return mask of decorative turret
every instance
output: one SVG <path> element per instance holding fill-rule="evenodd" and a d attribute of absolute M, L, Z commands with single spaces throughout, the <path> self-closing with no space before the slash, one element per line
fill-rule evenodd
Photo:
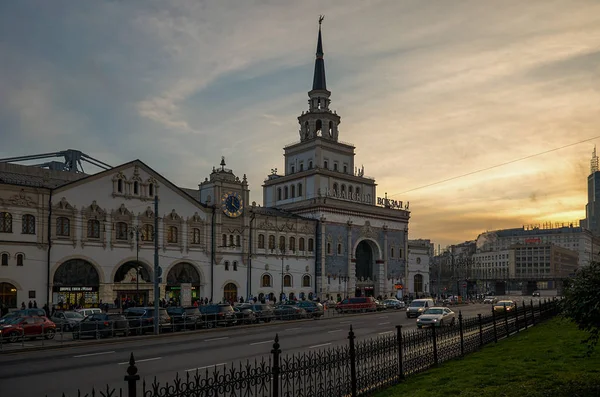
<path fill-rule="evenodd" d="M 301 127 L 299 132 L 301 141 L 305 141 L 319 137 L 334 141 L 338 141 L 338 126 L 340 122 L 340 117 L 329 109 L 331 92 L 327 90 L 326 81 L 321 28 L 324 16 L 320 16 L 319 21 L 319 28 L 313 82 L 312 90 L 308 92 L 309 100 L 309 111 L 303 114 L 298 118 Z"/>

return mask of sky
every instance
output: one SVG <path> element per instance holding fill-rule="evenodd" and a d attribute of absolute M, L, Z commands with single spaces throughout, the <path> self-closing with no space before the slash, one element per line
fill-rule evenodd
<path fill-rule="evenodd" d="M 262 203 L 262 183 L 272 168 L 283 169 L 283 146 L 299 140 L 297 118 L 307 107 L 307 92 L 311 89 L 319 14 L 324 14 L 323 35 L 328 89 L 333 93 L 331 107 L 342 117 L 339 139 L 356 145 L 356 163 L 378 182 L 378 195 L 411 202 L 410 238 L 427 238 L 442 246 L 476 238 L 483 231 L 549 222 L 573 222 L 585 217 L 586 183 L 593 144 L 600 144 L 600 2 L 596 0 L 411 1 L 395 0 L 270 1 L 266 0 L 159 1 L 149 0 L 0 1 L 0 158 L 75 148 L 114 166 L 138 158 L 181 187 L 196 187 L 225 156 L 228 168 L 249 178 L 252 202 Z M 487 168 L 568 145 L 572 146 L 499 167 Z M 437 182 L 484 169 L 489 170 L 441 183 Z"/>

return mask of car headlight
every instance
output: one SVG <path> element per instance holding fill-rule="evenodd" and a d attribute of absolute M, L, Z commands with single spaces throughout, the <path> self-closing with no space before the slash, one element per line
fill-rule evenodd
<path fill-rule="evenodd" d="M 408 308 L 405 310 L 408 312 L 411 310 Z"/>
<path fill-rule="evenodd" d="M 417 318 L 417 323 L 421 322 L 421 319 L 419 318 Z"/>
<path fill-rule="evenodd" d="M 423 311 L 423 308 L 419 308 L 418 311 L 421 312 Z"/>
<path fill-rule="evenodd" d="M 439 321 L 436 319 L 431 320 L 434 322 L 435 322 Z"/>

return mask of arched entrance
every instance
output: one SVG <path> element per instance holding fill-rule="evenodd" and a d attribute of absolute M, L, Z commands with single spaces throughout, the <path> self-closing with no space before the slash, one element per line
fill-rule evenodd
<path fill-rule="evenodd" d="M 238 291 L 237 286 L 233 283 L 227 283 L 224 287 L 224 293 L 223 291 L 224 300 L 227 302 L 237 302 L 238 296 Z"/>
<path fill-rule="evenodd" d="M 95 267 L 89 262 L 83 259 L 71 259 L 60 265 L 56 271 L 53 278 L 53 301 L 63 306 L 88 307 L 98 306 L 99 300 L 99 275 Z"/>
<path fill-rule="evenodd" d="M 355 255 L 356 261 L 356 287 L 355 296 L 359 297 L 362 296 L 373 296 L 374 294 L 373 266 L 374 260 L 373 250 L 369 242 L 363 239 L 357 246 Z"/>
<path fill-rule="evenodd" d="M 423 275 L 419 274 L 415 274 L 413 279 L 414 285 L 414 291 L 417 296 L 420 296 L 422 293 L 423 295 Z"/>
<path fill-rule="evenodd" d="M 148 305 L 150 295 L 153 289 L 152 277 L 148 268 L 142 262 L 128 261 L 120 266 L 114 276 L 114 284 L 113 288 L 116 292 L 116 302 L 119 307 L 131 306 L 134 302 L 138 306 L 144 306 Z"/>
<path fill-rule="evenodd" d="M 181 262 L 172 267 L 167 276 L 166 299 L 178 305 L 186 305 L 194 303 L 200 296 L 200 288 L 201 280 L 199 272 L 194 265 L 186 262 Z"/>
<path fill-rule="evenodd" d="M 0 307 L 4 310 L 10 308 L 17 308 L 17 288 L 13 284 L 5 282 L 1 282 L 0 285 Z"/>

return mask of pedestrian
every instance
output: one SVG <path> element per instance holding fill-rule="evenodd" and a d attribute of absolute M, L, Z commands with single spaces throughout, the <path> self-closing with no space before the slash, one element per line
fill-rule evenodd
<path fill-rule="evenodd" d="M 46 303 L 43 307 L 44 313 L 45 311 L 45 316 L 48 318 L 50 313 L 48 304 Z"/>
<path fill-rule="evenodd" d="M 25 310 L 26 308 L 25 302 L 22 302 L 21 306 L 21 310 Z"/>
<path fill-rule="evenodd" d="M 37 303 L 36 299 L 35 301 L 34 299 L 33 308 L 38 308 Z"/>
<path fill-rule="evenodd" d="M 33 308 L 33 304 L 31 300 L 30 300 L 28 304 L 28 308 L 31 309 Z"/>

